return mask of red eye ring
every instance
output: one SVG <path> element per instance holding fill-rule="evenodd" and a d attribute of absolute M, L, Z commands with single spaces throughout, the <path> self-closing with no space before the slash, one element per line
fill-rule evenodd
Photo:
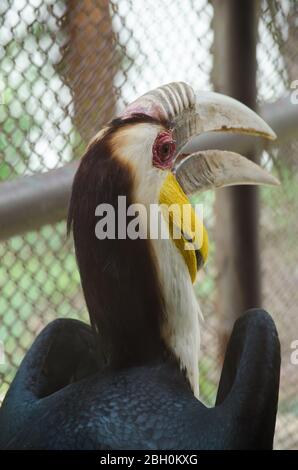
<path fill-rule="evenodd" d="M 171 168 L 176 148 L 175 142 L 172 135 L 172 131 L 164 131 L 159 133 L 154 143 L 153 148 L 153 165 L 158 168 L 163 169 L 167 169 Z"/>

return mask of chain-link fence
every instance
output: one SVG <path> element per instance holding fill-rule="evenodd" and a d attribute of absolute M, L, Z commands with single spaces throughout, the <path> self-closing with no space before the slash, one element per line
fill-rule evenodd
<path fill-rule="evenodd" d="M 88 0 L 82 2 L 71 0 L 1 0 L 0 5 L 0 181 L 12 180 L 18 177 L 40 173 L 63 165 L 81 155 L 86 142 L 120 109 L 133 98 L 154 87 L 170 81 L 183 80 L 203 89 L 212 88 L 211 80 L 213 31 L 212 27 L 213 5 L 206 0 Z M 65 222 L 44 226 L 37 231 L 14 236 L 0 244 L 0 340 L 4 350 L 4 362 L 0 366 L 0 402 L 3 397 L 24 354 L 40 330 L 50 321 L 58 317 L 73 317 L 88 320 L 71 241 L 66 239 Z M 280 190 L 261 189 L 261 246 L 264 305 L 276 321 L 282 345 L 282 364 L 280 402 L 275 445 L 279 448 L 298 448 L 298 367 L 290 363 L 292 341 L 298 338 L 298 321 L 295 311 L 298 300 L 297 248 L 296 244 L 298 199 L 297 188 L 297 161 L 298 141 L 293 138 L 263 154 L 263 162 L 277 173 L 283 184 Z M 262 1 L 259 26 L 258 61 L 258 96 L 260 102 L 276 100 L 290 91 L 290 84 L 298 78 L 297 31 L 298 11 L 294 0 L 279 1 Z M 206 403 L 213 405 L 221 366 L 217 335 L 219 318 L 216 314 L 216 269 L 212 244 L 210 261 L 207 270 L 201 273 L 196 286 L 206 319 L 203 326 L 203 351 L 201 363 L 201 394 Z M 214 194 L 205 193 L 205 216 L 212 235 Z M 0 228 L 6 221 L 0 220 Z"/>

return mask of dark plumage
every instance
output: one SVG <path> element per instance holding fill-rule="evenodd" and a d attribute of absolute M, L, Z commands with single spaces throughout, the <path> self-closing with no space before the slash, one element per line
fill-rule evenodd
<path fill-rule="evenodd" d="M 124 121 L 114 120 L 104 137 L 91 143 L 82 159 L 74 180 L 70 204 L 68 222 L 68 231 L 72 227 L 76 253 L 83 289 L 92 325 L 97 333 L 100 354 L 106 365 L 115 369 L 144 364 L 161 358 L 170 353 L 159 335 L 163 318 L 163 300 L 150 244 L 148 240 L 136 239 L 111 239 L 97 240 L 95 233 L 95 225 L 98 220 L 95 216 L 95 209 L 100 203 L 111 204 L 117 214 L 118 196 L 125 196 L 127 207 L 133 203 L 133 175 L 129 165 L 114 156 L 111 150 L 111 138 L 121 127 L 148 122 L 156 122 L 151 118 L 141 115 Z"/>
<path fill-rule="evenodd" d="M 24 359 L 0 411 L 0 448 L 5 449 L 210 449 L 272 449 L 278 394 L 280 358 L 278 335 L 271 317 L 262 310 L 252 310 L 236 322 L 227 350 L 217 397 L 217 407 L 209 409 L 195 399 L 185 378 L 175 365 L 164 362 L 150 366 L 124 369 L 117 373 L 101 372 L 95 360 L 93 336 L 88 326 L 75 320 L 57 320 L 48 325 L 38 337 Z"/>

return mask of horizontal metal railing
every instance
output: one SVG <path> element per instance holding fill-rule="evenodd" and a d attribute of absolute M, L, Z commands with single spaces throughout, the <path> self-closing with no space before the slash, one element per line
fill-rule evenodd
<path fill-rule="evenodd" d="M 0 184 L 0 240 L 4 240 L 12 236 L 26 232 L 36 230 L 44 225 L 56 223 L 65 219 L 69 200 L 72 183 L 78 162 L 74 162 L 61 168 L 37 175 L 20 177 L 12 181 L 7 181 Z M 265 104 L 260 108 L 260 113 L 275 131 L 281 143 L 298 133 L 298 106 L 292 103 L 290 97 L 280 99 L 274 103 Z M 227 149 L 245 154 L 249 153 L 260 140 L 252 137 L 229 134 L 214 133 L 201 136 L 196 138 L 187 146 L 186 151 L 193 151 L 211 148 Z"/>

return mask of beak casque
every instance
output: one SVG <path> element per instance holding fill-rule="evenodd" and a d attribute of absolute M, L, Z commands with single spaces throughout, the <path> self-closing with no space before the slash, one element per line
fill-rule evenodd
<path fill-rule="evenodd" d="M 231 132 L 260 136 L 272 140 L 276 139 L 276 134 L 260 116 L 240 102 L 230 97 L 212 92 L 195 92 L 190 86 L 182 82 L 175 82 L 160 87 L 147 93 L 128 106 L 121 118 L 125 118 L 133 114 L 140 113 L 171 123 L 176 141 L 177 153 L 176 164 L 173 169 L 177 179 L 186 194 L 191 194 L 208 189 L 241 184 L 264 184 L 275 185 L 279 184 L 278 180 L 256 164 L 236 153 L 218 150 L 210 150 L 202 152 L 196 152 L 181 158 L 180 151 L 191 138 L 204 132 L 216 131 Z"/>

